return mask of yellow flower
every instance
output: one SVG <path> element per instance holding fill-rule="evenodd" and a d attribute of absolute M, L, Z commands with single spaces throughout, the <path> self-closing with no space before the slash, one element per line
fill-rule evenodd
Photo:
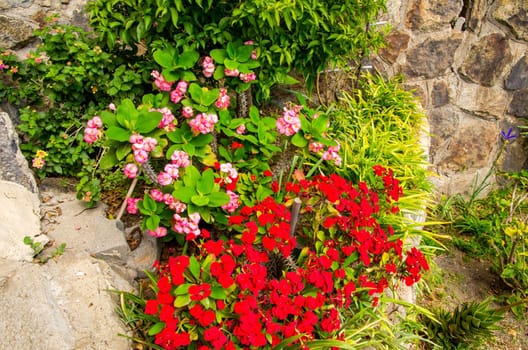
<path fill-rule="evenodd" d="M 38 150 L 35 155 L 38 158 L 45 158 L 48 154 L 48 153 L 42 150 Z"/>

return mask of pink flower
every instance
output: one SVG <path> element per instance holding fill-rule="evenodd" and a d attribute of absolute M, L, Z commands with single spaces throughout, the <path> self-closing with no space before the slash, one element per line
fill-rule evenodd
<path fill-rule="evenodd" d="M 128 198 L 127 201 L 127 209 L 126 209 L 129 214 L 136 214 L 138 213 L 137 202 L 141 199 L 139 198 Z"/>
<path fill-rule="evenodd" d="M 140 149 L 134 151 L 134 160 L 139 164 L 144 164 L 148 159 L 148 152 L 144 150 Z"/>
<path fill-rule="evenodd" d="M 175 117 L 172 112 L 168 107 L 163 107 L 155 110 L 161 113 L 162 113 L 162 119 L 157 127 L 161 129 L 166 129 L 167 131 L 171 131 L 174 127 L 173 123 L 175 119 Z"/>
<path fill-rule="evenodd" d="M 220 109 L 226 109 L 229 107 L 230 103 L 230 98 L 227 94 L 227 90 L 224 88 L 220 88 L 220 95 L 216 102 L 215 101 L 215 106 Z"/>
<path fill-rule="evenodd" d="M 229 195 L 230 199 L 229 203 L 226 204 L 222 206 L 222 208 L 230 213 L 232 213 L 238 208 L 239 204 L 238 199 L 239 201 L 239 196 L 235 193 L 229 190 L 225 192 Z"/>
<path fill-rule="evenodd" d="M 157 189 L 151 189 L 150 191 L 150 195 L 154 200 L 158 202 L 162 202 L 164 197 L 164 196 L 163 192 Z"/>
<path fill-rule="evenodd" d="M 298 132 L 301 127 L 301 123 L 298 114 L 302 106 L 296 106 L 291 109 L 284 108 L 283 116 L 277 119 L 276 126 L 279 132 L 280 133 L 287 136 L 291 136 Z"/>
<path fill-rule="evenodd" d="M 177 91 L 180 95 L 184 95 L 185 94 L 187 90 L 188 84 L 186 81 L 182 80 L 180 80 L 177 84 L 175 91 Z"/>
<path fill-rule="evenodd" d="M 328 161 L 333 160 L 336 166 L 340 166 L 342 163 L 342 159 L 338 152 L 339 152 L 340 148 L 340 147 L 339 143 L 337 146 L 329 146 L 327 150 L 322 154 L 322 159 Z"/>
<path fill-rule="evenodd" d="M 194 114 L 193 108 L 190 106 L 184 106 L 182 109 L 182 114 L 186 119 L 191 118 Z"/>
<path fill-rule="evenodd" d="M 116 107 L 114 103 L 110 103 L 108 106 L 108 108 L 112 111 L 116 111 Z"/>
<path fill-rule="evenodd" d="M 233 70 L 225 68 L 224 71 L 225 76 L 237 77 L 240 73 L 238 69 L 233 69 Z"/>
<path fill-rule="evenodd" d="M 46 162 L 44 162 L 46 161 L 42 158 L 37 157 L 32 160 L 32 165 L 34 168 L 41 169 L 43 168 Z"/>
<path fill-rule="evenodd" d="M 238 173 L 231 163 L 222 163 L 224 164 L 220 164 L 220 172 L 226 173 L 230 179 L 234 180 L 235 179 L 238 177 Z"/>
<path fill-rule="evenodd" d="M 190 165 L 189 155 L 184 151 L 179 150 L 175 150 L 171 156 L 171 160 L 173 164 L 174 164 L 178 167 L 184 168 Z"/>
<path fill-rule="evenodd" d="M 173 178 L 171 179 L 177 179 L 179 175 L 179 171 L 178 169 L 179 167 L 175 164 L 166 164 L 164 168 L 164 172 L 168 174 Z"/>
<path fill-rule="evenodd" d="M 172 83 L 167 82 L 159 72 L 155 70 L 154 69 L 151 73 L 151 76 L 154 77 L 155 81 L 154 82 L 157 87 L 162 91 L 170 91 L 172 86 Z"/>
<path fill-rule="evenodd" d="M 188 218 L 181 217 L 177 212 L 173 216 L 173 228 L 176 232 L 196 237 L 200 235 L 200 230 L 198 224 L 200 220 L 200 216 L 198 213 L 194 213 L 190 214 Z"/>
<path fill-rule="evenodd" d="M 236 128 L 236 133 L 240 135 L 241 135 L 245 134 L 246 130 L 246 128 L 245 124 L 242 124 Z"/>
<path fill-rule="evenodd" d="M 165 172 L 160 172 L 158 175 L 157 180 L 160 185 L 165 186 L 169 185 L 173 183 L 173 177 L 169 174 Z"/>
<path fill-rule="evenodd" d="M 252 72 L 248 73 L 240 73 L 239 77 L 243 82 L 248 83 L 252 81 L 256 80 L 256 74 Z"/>
<path fill-rule="evenodd" d="M 95 128 L 97 129 L 102 127 L 103 125 L 101 118 L 99 116 L 95 116 L 87 122 L 87 127 L 90 128 Z"/>
<path fill-rule="evenodd" d="M 309 145 L 309 151 L 314 152 L 312 153 L 317 153 L 323 150 L 324 149 L 324 145 L 322 143 L 318 142 L 310 142 Z"/>
<path fill-rule="evenodd" d="M 178 92 L 177 90 L 173 90 L 170 94 L 170 99 L 173 103 L 177 104 L 178 103 L 182 100 L 183 96 L 183 95 Z"/>
<path fill-rule="evenodd" d="M 127 178 L 132 179 L 136 177 L 138 173 L 138 167 L 136 164 L 132 163 L 129 163 L 125 165 L 123 170 L 124 172 L 124 174 Z"/>
<path fill-rule="evenodd" d="M 91 128 L 87 127 L 84 131 L 84 141 L 90 144 L 95 142 L 98 140 L 100 133 L 99 129 L 95 128 Z"/>
<path fill-rule="evenodd" d="M 195 118 L 190 120 L 189 124 L 191 128 L 196 135 L 200 133 L 205 134 L 211 133 L 214 129 L 215 124 L 218 122 L 218 117 L 216 114 L 212 114 L 200 113 Z"/>
<path fill-rule="evenodd" d="M 157 146 L 158 142 L 155 138 L 150 137 L 146 137 L 144 140 L 144 150 L 146 150 L 148 152 L 152 152 L 156 146 Z"/>
<path fill-rule="evenodd" d="M 211 57 L 207 56 L 205 56 L 202 61 L 202 66 L 203 68 L 202 73 L 203 73 L 205 77 L 209 78 L 214 74 L 215 66 Z"/>
<path fill-rule="evenodd" d="M 139 134 L 132 134 L 129 139 L 130 144 L 141 143 L 143 142 L 143 136 Z"/>
<path fill-rule="evenodd" d="M 154 237 L 159 238 L 163 237 L 167 235 L 167 229 L 164 227 L 158 227 L 154 230 L 147 230 L 147 233 L 150 235 Z"/>

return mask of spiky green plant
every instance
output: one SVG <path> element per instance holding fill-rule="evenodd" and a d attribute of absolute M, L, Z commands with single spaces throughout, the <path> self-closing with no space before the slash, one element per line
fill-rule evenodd
<path fill-rule="evenodd" d="M 493 337 L 493 331 L 498 329 L 497 323 L 503 319 L 504 310 L 493 309 L 489 307 L 491 300 L 489 299 L 482 302 L 466 302 L 458 305 L 452 312 L 441 308 L 433 310 L 434 319 L 423 317 L 423 323 L 427 327 L 426 336 L 441 349 L 447 350 L 454 349 L 471 349 L 476 348 L 485 341 Z"/>

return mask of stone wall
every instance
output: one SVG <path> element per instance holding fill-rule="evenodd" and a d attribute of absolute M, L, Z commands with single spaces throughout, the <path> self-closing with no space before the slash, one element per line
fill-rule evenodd
<path fill-rule="evenodd" d="M 431 144 L 430 159 L 437 176 L 433 180 L 440 193 L 448 194 L 468 192 L 477 173 L 482 179 L 493 164 L 500 146 L 500 131 L 524 123 L 528 115 L 528 7 L 527 1 L 493 0 L 387 0 L 388 13 L 382 17 L 394 28 L 387 38 L 387 46 L 373 62 L 374 67 L 388 76 L 404 74 L 407 87 L 416 91 L 429 118 L 431 129 Z M 31 31 L 39 26 L 45 16 L 55 13 L 61 13 L 61 21 L 86 26 L 86 18 L 82 14 L 82 8 L 87 0 L 0 0 L 0 47 L 17 49 L 23 54 L 25 45 L 32 42 Z M 521 141 L 516 141 L 509 145 L 500 163 L 505 170 L 519 170 L 525 166 L 527 156 Z"/>
<path fill-rule="evenodd" d="M 388 14 L 384 18 L 393 29 L 387 38 L 387 45 L 373 61 L 374 67 L 389 76 L 403 73 L 408 88 L 414 90 L 420 99 L 430 122 L 431 132 L 430 160 L 434 170 L 439 176 L 433 179 L 439 192 L 446 194 L 470 192 L 476 173 L 482 179 L 493 164 L 501 145 L 500 132 L 526 123 L 528 110 L 528 2 L 503 0 L 388 0 Z M 521 139 L 509 144 L 499 162 L 500 167 L 505 170 L 519 170 L 527 166 L 527 155 Z"/>

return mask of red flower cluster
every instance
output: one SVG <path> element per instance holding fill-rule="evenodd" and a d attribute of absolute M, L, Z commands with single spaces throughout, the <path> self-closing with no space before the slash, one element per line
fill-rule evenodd
<path fill-rule="evenodd" d="M 270 197 L 253 206 L 240 209 L 239 215 L 232 216 L 228 224 L 240 234 L 221 240 L 207 240 L 199 246 L 201 254 L 191 258 L 184 256 L 170 258 L 166 266 L 160 269 L 157 299 L 147 301 L 145 313 L 156 316 L 166 325 L 155 337 L 155 343 L 166 349 L 185 347 L 192 343 L 199 349 L 271 348 L 293 336 L 301 336 L 296 342 L 304 342 L 314 339 L 341 339 L 341 321 L 356 299 L 369 300 L 376 306 L 380 294 L 388 287 L 393 275 L 411 285 L 419 280 L 421 271 L 429 268 L 423 255 L 416 247 L 403 254 L 401 240 L 396 238 L 392 226 L 379 223 L 378 218 L 394 212 L 382 210 L 393 205 L 402 192 L 398 182 L 392 176 L 392 172 L 377 166 L 375 172 L 383 184 L 381 189 L 371 189 L 364 182 L 355 186 L 336 175 L 320 176 L 288 186 L 290 196 L 300 197 L 304 204 L 304 218 L 298 223 L 296 235 L 303 250 L 297 268 L 283 270 L 280 277 L 269 274 L 269 264 L 279 256 L 284 260 L 289 258 L 299 242 L 290 234 L 290 213 L 287 207 Z M 378 199 L 379 194 L 385 197 L 385 202 Z M 311 214 L 317 214 L 316 221 Z"/>

